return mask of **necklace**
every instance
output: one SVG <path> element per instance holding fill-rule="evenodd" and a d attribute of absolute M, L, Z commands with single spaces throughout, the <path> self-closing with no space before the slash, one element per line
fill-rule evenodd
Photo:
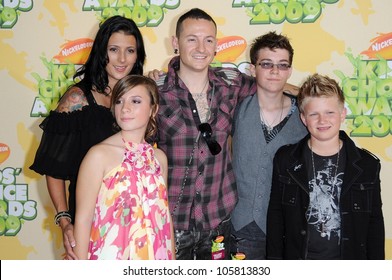
<path fill-rule="evenodd" d="M 202 122 L 206 122 L 208 119 L 208 113 L 209 107 L 207 97 L 207 95 L 205 91 L 206 88 L 209 80 L 207 79 L 200 93 L 192 93 L 192 96 L 195 101 L 196 106 L 199 117 L 201 121 Z"/>
<path fill-rule="evenodd" d="M 207 78 L 205 83 L 201 91 L 199 92 L 201 93 L 192 93 L 192 97 L 194 98 L 196 102 L 201 98 L 204 97 L 205 94 L 204 91 L 208 83 L 208 78 Z"/>
<path fill-rule="evenodd" d="M 271 133 L 272 129 L 273 131 L 274 125 L 275 123 L 279 123 L 281 121 L 283 113 L 284 100 L 284 96 L 282 96 L 281 101 L 281 109 L 280 114 L 278 113 L 275 117 L 271 123 L 268 123 L 266 118 L 264 116 L 263 111 L 261 105 L 260 108 L 260 115 L 262 123 L 264 124 L 266 128 L 268 133 Z M 278 118 L 279 116 L 279 120 Z"/>
<path fill-rule="evenodd" d="M 326 223 L 331 219 L 331 215 L 324 213 L 318 225 L 321 237 L 325 237 L 327 234 L 327 228 Z M 337 183 L 337 175 L 339 163 L 340 153 L 340 141 L 339 141 L 337 157 L 335 168 L 335 172 L 332 183 L 332 187 L 335 187 Z M 309 141 L 309 144 L 311 152 L 311 157 L 313 172 L 314 183 L 316 186 L 316 172 L 314 160 L 314 155 L 312 147 L 311 141 Z"/>

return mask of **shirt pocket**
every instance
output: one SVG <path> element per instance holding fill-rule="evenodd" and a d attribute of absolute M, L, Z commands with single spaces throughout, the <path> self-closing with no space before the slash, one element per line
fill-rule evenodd
<path fill-rule="evenodd" d="M 371 212 L 372 206 L 372 197 L 374 188 L 374 184 L 372 183 L 356 183 L 358 184 L 353 184 L 351 188 L 351 208 L 353 212 Z"/>
<path fill-rule="evenodd" d="M 158 122 L 158 126 L 160 131 L 168 135 L 173 136 L 183 134 L 186 132 L 186 120 L 185 122 L 181 106 L 160 105 L 160 108 L 158 114 L 159 121 Z"/>
<path fill-rule="evenodd" d="M 298 196 L 298 187 L 289 177 L 280 175 L 279 178 L 279 182 L 282 189 L 282 204 L 288 206 L 294 206 L 297 204 Z"/>
<path fill-rule="evenodd" d="M 234 99 L 230 99 L 226 100 L 220 101 L 219 108 L 217 114 L 217 122 L 216 126 L 217 130 L 222 131 L 226 133 L 231 133 L 231 128 L 233 121 L 234 110 L 236 105 L 236 100 Z"/>

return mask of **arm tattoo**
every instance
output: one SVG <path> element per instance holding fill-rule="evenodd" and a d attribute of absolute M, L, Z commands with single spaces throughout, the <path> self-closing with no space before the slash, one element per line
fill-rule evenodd
<path fill-rule="evenodd" d="M 87 100 L 82 90 L 78 88 L 74 87 L 67 91 L 61 99 L 57 109 L 58 112 L 72 112 L 77 110 L 81 110 L 82 107 L 88 104 Z"/>

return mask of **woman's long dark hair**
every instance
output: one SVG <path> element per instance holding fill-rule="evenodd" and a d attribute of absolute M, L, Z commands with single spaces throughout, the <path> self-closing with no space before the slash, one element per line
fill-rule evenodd
<path fill-rule="evenodd" d="M 107 47 L 109 39 L 114 32 L 122 32 L 127 35 L 132 35 L 135 37 L 137 48 L 136 47 L 137 54 L 137 58 L 133 68 L 129 74 L 136 74 L 143 75 L 143 67 L 146 56 L 143 39 L 140 31 L 133 20 L 120 16 L 113 16 L 102 23 L 97 33 L 89 56 L 86 63 L 79 69 L 74 76 L 74 80 L 79 77 L 81 78 L 81 82 L 90 91 L 93 87 L 97 92 L 104 93 L 108 86 L 108 75 L 105 68 L 108 62 Z"/>

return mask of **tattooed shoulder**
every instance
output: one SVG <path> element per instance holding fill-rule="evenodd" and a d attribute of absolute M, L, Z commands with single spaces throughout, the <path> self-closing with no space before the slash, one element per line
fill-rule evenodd
<path fill-rule="evenodd" d="M 70 112 L 78 110 L 81 110 L 82 107 L 88 105 L 88 103 L 85 95 L 81 89 L 77 87 L 72 87 L 65 93 L 64 94 L 62 98 L 61 98 L 57 108 L 56 111 L 61 112 Z"/>

